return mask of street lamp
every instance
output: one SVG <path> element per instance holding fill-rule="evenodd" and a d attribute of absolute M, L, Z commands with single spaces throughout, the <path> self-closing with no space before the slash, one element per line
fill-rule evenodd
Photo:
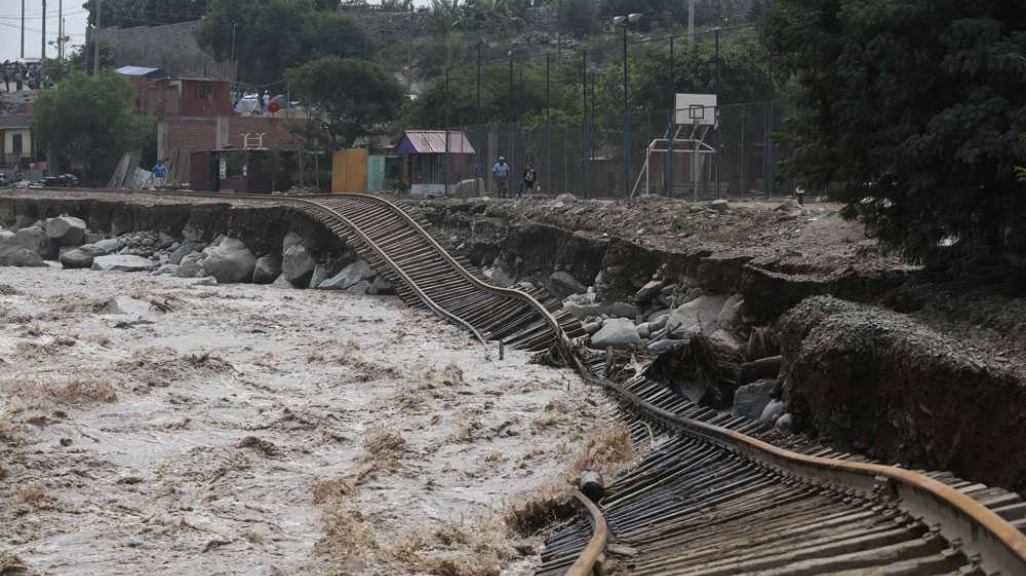
<path fill-rule="evenodd" d="M 623 83 L 624 105 L 624 154 L 625 160 L 624 169 L 625 197 L 630 196 L 631 160 L 631 129 L 629 105 L 628 66 L 628 29 L 631 24 L 641 20 L 642 14 L 638 13 L 631 13 L 626 16 L 617 16 L 613 18 L 613 25 L 623 27 Z"/>

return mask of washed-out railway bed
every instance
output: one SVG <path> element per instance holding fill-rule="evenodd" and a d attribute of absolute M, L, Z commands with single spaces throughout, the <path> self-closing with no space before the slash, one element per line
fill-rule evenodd
<path fill-rule="evenodd" d="M 467 330 L 482 342 L 497 341 L 524 349 L 554 351 L 553 357 L 573 366 L 587 382 L 606 388 L 619 403 L 637 441 L 651 440 L 658 445 L 637 467 L 611 483 L 598 505 L 586 504 L 587 514 L 560 527 L 547 541 L 539 574 L 590 574 L 603 565 L 636 574 L 1026 574 L 1026 505 L 1017 494 L 956 479 L 951 474 L 919 472 L 871 463 L 794 436 L 779 437 L 748 420 L 697 406 L 641 373 L 621 384 L 606 378 L 606 360 L 575 345 L 582 328 L 573 317 L 556 311 L 558 303 L 539 291 L 531 293 L 488 285 L 466 261 L 451 256 L 414 218 L 383 198 L 360 195 L 296 198 L 187 194 L 179 197 L 201 199 L 220 198 L 236 203 L 276 203 L 307 214 L 343 238 L 393 284 L 406 303 L 423 306 Z"/>

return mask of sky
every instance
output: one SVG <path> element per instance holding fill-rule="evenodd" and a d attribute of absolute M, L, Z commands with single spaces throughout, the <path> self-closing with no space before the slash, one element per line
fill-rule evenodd
<path fill-rule="evenodd" d="M 0 61 L 20 57 L 21 0 L 0 0 Z M 42 24 L 43 18 L 42 0 L 24 0 L 25 8 L 25 58 L 36 58 L 40 57 Z M 69 45 L 84 44 L 87 13 L 83 7 L 84 0 L 63 0 L 63 4 L 67 35 L 71 38 Z M 59 19 L 58 13 L 60 0 L 47 0 L 47 42 L 57 40 Z M 56 57 L 56 48 L 47 45 L 47 57 Z"/>

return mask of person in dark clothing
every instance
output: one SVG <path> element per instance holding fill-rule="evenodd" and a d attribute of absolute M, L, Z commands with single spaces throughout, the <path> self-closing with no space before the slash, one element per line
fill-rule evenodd
<path fill-rule="evenodd" d="M 522 181 L 518 196 L 522 197 L 524 193 L 532 193 L 537 180 L 537 174 L 535 169 L 531 163 L 527 163 L 522 176 Z"/>

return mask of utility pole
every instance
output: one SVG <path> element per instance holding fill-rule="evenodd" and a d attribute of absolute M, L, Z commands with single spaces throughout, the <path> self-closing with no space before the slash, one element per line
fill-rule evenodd
<path fill-rule="evenodd" d="M 64 26 L 65 24 L 63 14 L 63 0 L 59 0 L 58 7 L 59 24 L 58 52 L 58 59 L 63 61 L 64 31 Z"/>
<path fill-rule="evenodd" d="M 486 138 L 481 114 L 481 86 L 482 64 L 482 52 L 483 40 L 479 39 L 477 47 L 476 110 L 476 119 L 479 137 L 479 141 L 475 150 L 477 157 L 477 177 L 475 180 L 475 196 L 481 197 L 481 182 L 484 174 L 483 170 L 484 160 L 482 153 L 484 142 Z"/>
<path fill-rule="evenodd" d="M 47 11 L 47 4 L 46 0 L 42 0 L 42 19 L 41 42 L 41 49 L 40 62 L 42 63 L 46 58 L 46 39 Z"/>
<path fill-rule="evenodd" d="M 552 187 L 551 172 L 551 88 L 550 79 L 551 53 L 546 52 L 546 57 L 546 144 L 545 185 L 547 190 L 551 191 Z"/>
<path fill-rule="evenodd" d="M 562 43 L 561 39 L 562 25 L 562 0 L 558 0 L 557 5 L 557 63 L 561 61 L 561 57 Z"/>
<path fill-rule="evenodd" d="M 233 90 L 237 89 L 238 77 L 237 73 L 236 52 L 237 30 L 237 23 L 233 22 L 231 55 L 230 64 L 231 68 L 230 72 L 232 80 L 232 88 Z"/>
<path fill-rule="evenodd" d="M 24 60 L 25 56 L 25 47 L 24 49 L 25 41 L 25 0 L 21 0 L 21 25 L 20 48 L 20 58 Z"/>
<path fill-rule="evenodd" d="M 664 192 L 666 197 L 672 197 L 673 193 L 674 163 L 674 143 L 676 132 L 675 64 L 675 58 L 674 39 L 671 34 L 669 42 L 670 54 L 670 97 L 673 102 L 670 118 L 668 125 L 668 139 L 666 161 L 666 183 Z"/>
<path fill-rule="evenodd" d="M 687 0 L 687 45 L 694 48 L 695 46 L 695 0 Z"/>
<path fill-rule="evenodd" d="M 100 66 L 100 44 L 99 33 L 101 26 L 102 0 L 94 0 L 96 9 L 94 31 L 94 75 L 98 75 Z"/>
<path fill-rule="evenodd" d="M 450 133 L 449 129 L 450 121 L 450 103 L 451 99 L 449 94 L 450 72 L 448 63 L 445 68 L 445 137 L 444 160 L 443 172 L 444 178 L 444 197 L 448 198 L 450 189 L 449 184 L 450 155 Z"/>

